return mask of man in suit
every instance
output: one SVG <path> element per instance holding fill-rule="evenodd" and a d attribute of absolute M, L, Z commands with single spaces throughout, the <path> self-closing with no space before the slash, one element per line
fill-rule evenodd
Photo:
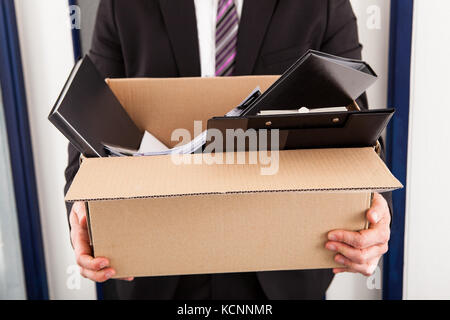
<path fill-rule="evenodd" d="M 361 46 L 358 40 L 356 19 L 348 0 L 130 0 L 126 1 L 102 0 L 99 8 L 90 55 L 100 72 L 106 77 L 181 77 L 245 75 L 280 75 L 309 48 L 336 55 L 357 59 L 361 59 Z M 342 230 L 330 231 L 326 248 L 336 252 L 335 260 L 343 266 L 333 270 L 288 271 L 161 277 L 115 280 L 108 280 L 104 286 L 104 298 L 146 299 L 322 299 L 335 273 L 344 272 L 357 272 L 367 275 L 373 273 L 380 258 L 387 250 L 389 235 L 390 211 L 385 198 L 376 193 L 372 205 L 366 214 L 371 224 L 368 230 L 353 232 Z M 71 238 L 82 276 L 102 283 L 114 276 L 115 272 L 106 256 L 93 258 L 88 239 L 84 204 L 76 202 L 70 210 Z M 78 169 L 80 154 L 69 145 L 69 164 L 66 170 L 67 191 Z M 366 97 L 359 98 L 360 107 L 367 108 Z"/>

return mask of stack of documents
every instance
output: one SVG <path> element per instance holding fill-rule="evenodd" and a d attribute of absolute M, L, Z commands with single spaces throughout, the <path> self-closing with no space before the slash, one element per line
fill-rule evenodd
<path fill-rule="evenodd" d="M 343 112 L 348 111 L 346 107 L 337 107 L 319 108 L 311 109 L 304 107 L 299 108 L 301 109 L 283 110 L 261 110 L 258 112 L 258 116 L 277 115 L 291 114 L 314 113 L 335 112 Z"/>

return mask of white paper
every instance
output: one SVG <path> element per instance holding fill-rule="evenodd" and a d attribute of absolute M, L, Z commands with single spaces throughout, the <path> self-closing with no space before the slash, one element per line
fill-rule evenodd
<path fill-rule="evenodd" d="M 105 146 L 112 156 L 155 156 L 159 155 L 182 154 L 190 154 L 200 149 L 206 142 L 207 135 L 207 131 L 203 132 L 189 143 L 179 146 L 170 149 L 150 133 L 146 131 L 141 142 L 140 149 L 136 151 L 108 145 Z"/>
<path fill-rule="evenodd" d="M 344 112 L 348 111 L 346 107 L 333 107 L 319 108 L 309 109 L 305 107 L 301 107 L 300 109 L 284 110 L 262 110 L 257 114 L 263 116 L 263 115 L 267 116 L 268 115 L 283 115 L 288 114 L 307 113 L 315 113 L 336 112 Z"/>
<path fill-rule="evenodd" d="M 166 151 L 170 149 L 160 141 L 157 138 L 147 131 L 145 131 L 143 138 L 141 142 L 139 150 L 136 152 L 139 153 L 157 152 Z"/>

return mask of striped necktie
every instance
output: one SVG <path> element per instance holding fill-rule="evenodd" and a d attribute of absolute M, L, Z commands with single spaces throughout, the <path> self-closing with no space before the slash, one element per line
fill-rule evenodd
<path fill-rule="evenodd" d="M 219 0 L 218 7 L 216 25 L 216 76 L 228 76 L 233 74 L 236 55 L 237 32 L 238 32 L 239 19 L 236 6 L 233 0 Z"/>

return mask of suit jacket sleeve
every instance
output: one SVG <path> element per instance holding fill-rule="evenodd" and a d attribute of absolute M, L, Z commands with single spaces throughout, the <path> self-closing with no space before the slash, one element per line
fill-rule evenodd
<path fill-rule="evenodd" d="M 359 42 L 357 20 L 349 0 L 328 0 L 327 25 L 325 35 L 322 42 L 320 50 L 335 55 L 355 59 L 362 59 L 362 46 Z M 357 102 L 362 109 L 368 109 L 367 95 L 364 94 L 356 100 Z M 392 192 L 382 194 L 387 201 L 392 216 Z M 381 149 L 381 158 L 386 162 L 384 140 L 380 137 Z"/>
<path fill-rule="evenodd" d="M 115 1 L 111 0 L 102 0 L 99 5 L 91 48 L 89 54 L 92 60 L 103 77 L 108 78 L 126 77 L 125 68 L 122 53 L 122 49 L 120 43 L 119 34 L 116 27 L 114 8 Z M 79 168 L 79 163 L 80 153 L 69 143 L 68 150 L 68 165 L 65 171 L 65 176 L 66 182 L 64 192 L 66 194 Z M 69 214 L 72 205 L 66 202 L 67 213 Z"/>

